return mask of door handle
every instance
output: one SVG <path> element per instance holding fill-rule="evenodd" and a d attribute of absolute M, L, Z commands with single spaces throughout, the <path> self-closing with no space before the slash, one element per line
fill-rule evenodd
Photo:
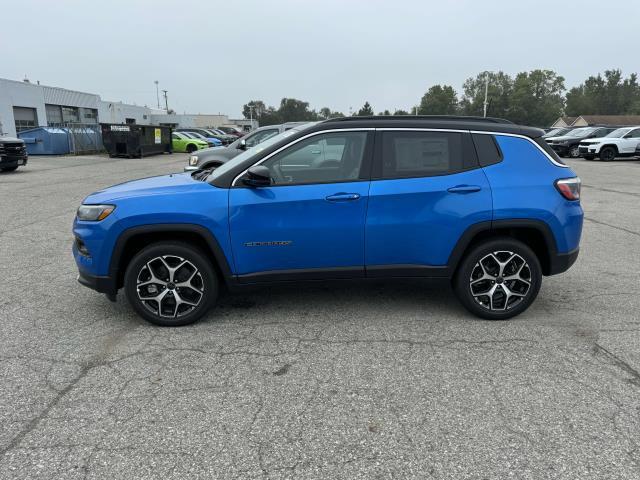
<path fill-rule="evenodd" d="M 360 199 L 360 194 L 356 193 L 343 193 L 341 192 L 325 197 L 326 200 L 332 202 L 337 202 L 354 201 Z"/>
<path fill-rule="evenodd" d="M 463 194 L 477 192 L 481 190 L 481 187 L 476 185 L 458 185 L 448 189 L 447 191 L 451 193 L 456 193 Z"/>

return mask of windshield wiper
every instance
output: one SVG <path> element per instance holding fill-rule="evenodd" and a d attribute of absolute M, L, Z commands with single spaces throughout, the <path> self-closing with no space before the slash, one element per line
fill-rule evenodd
<path fill-rule="evenodd" d="M 203 168 L 205 169 L 196 170 L 196 171 L 192 173 L 192 178 L 199 181 L 203 181 L 212 173 L 215 168 Z"/>

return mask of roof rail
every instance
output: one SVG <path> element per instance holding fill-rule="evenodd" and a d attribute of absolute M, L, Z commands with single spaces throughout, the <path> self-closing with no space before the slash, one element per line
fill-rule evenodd
<path fill-rule="evenodd" d="M 453 121 L 476 122 L 483 123 L 512 124 L 514 123 L 505 119 L 491 117 L 467 116 L 446 115 L 382 115 L 378 116 L 362 116 L 340 117 L 326 120 L 325 122 L 347 121 L 370 120 L 404 120 L 406 121 L 415 119 L 420 120 Z"/>

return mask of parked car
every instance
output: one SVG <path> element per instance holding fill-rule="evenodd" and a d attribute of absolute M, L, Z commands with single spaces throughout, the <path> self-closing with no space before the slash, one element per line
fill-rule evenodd
<path fill-rule="evenodd" d="M 222 146 L 222 142 L 218 139 L 210 136 L 206 136 L 196 132 L 192 131 L 181 131 L 179 132 L 191 138 L 202 140 L 207 142 L 210 147 L 218 147 Z"/>
<path fill-rule="evenodd" d="M 546 141 L 557 154 L 563 157 L 567 157 L 576 158 L 580 157 L 579 146 L 580 142 L 589 138 L 595 138 L 604 136 L 618 128 L 616 127 L 583 127 L 574 129 L 562 136 L 546 138 Z"/>
<path fill-rule="evenodd" d="M 222 140 L 224 145 L 227 145 L 234 142 L 239 137 L 237 137 L 233 135 L 227 134 L 221 130 L 220 130 L 213 128 L 209 128 L 211 129 L 207 129 L 207 130 L 215 135 Z"/>
<path fill-rule="evenodd" d="M 172 132 L 172 148 L 173 152 L 182 152 L 191 153 L 197 150 L 209 148 L 209 143 L 205 140 L 194 138 L 188 135 L 183 132 Z"/>
<path fill-rule="evenodd" d="M 640 127 L 624 127 L 615 130 L 604 137 L 585 140 L 581 141 L 579 145 L 580 154 L 586 159 L 591 160 L 597 156 L 601 161 L 609 161 L 613 160 L 617 157 L 627 157 L 636 155 L 636 150 L 640 142 Z"/>
<path fill-rule="evenodd" d="M 194 128 L 177 128 L 175 131 L 190 134 L 195 134 L 196 137 L 201 139 L 203 138 L 214 145 L 211 146 L 223 146 L 229 143 L 218 134 L 214 134 L 206 129 Z"/>
<path fill-rule="evenodd" d="M 239 138 L 245 135 L 247 133 L 235 127 L 231 126 L 219 126 L 218 129 L 228 134 L 233 135 Z"/>
<path fill-rule="evenodd" d="M 15 171 L 20 166 L 26 166 L 28 161 L 28 156 L 24 140 L 17 138 L 6 136 L 0 137 L 0 171 L 5 172 Z"/>
<path fill-rule="evenodd" d="M 225 149 L 206 149 L 193 154 L 189 157 L 185 171 L 191 171 L 214 166 L 218 166 L 233 158 L 249 148 L 251 148 L 270 138 L 283 132 L 306 124 L 309 122 L 289 122 L 284 124 L 260 127 L 241 139 L 237 139 Z"/>
<path fill-rule="evenodd" d="M 543 135 L 543 138 L 559 137 L 567 134 L 573 129 L 575 128 L 572 127 L 564 127 L 560 128 L 556 128 L 550 129 Z"/>
<path fill-rule="evenodd" d="M 166 326 L 188 325 L 201 317 L 215 304 L 222 282 L 232 289 L 288 281 L 297 287 L 302 280 L 320 280 L 409 277 L 449 279 L 461 303 L 472 313 L 486 319 L 506 319 L 524 312 L 536 298 L 544 276 L 566 271 L 578 256 L 583 217 L 580 201 L 580 180 L 543 141 L 541 129 L 520 126 L 500 120 L 471 117 L 350 117 L 325 121 L 275 136 L 248 150 L 203 177 L 200 172 L 166 175 L 123 183 L 88 195 L 79 208 L 73 227 L 75 238 L 73 251 L 81 283 L 114 298 L 121 287 L 134 310 L 149 322 Z"/>

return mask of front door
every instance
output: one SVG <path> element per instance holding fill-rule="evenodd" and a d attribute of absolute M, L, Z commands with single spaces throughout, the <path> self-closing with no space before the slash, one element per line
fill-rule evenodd
<path fill-rule="evenodd" d="M 313 134 L 276 153 L 260 164 L 269 168 L 272 179 L 272 186 L 256 188 L 244 186 L 241 179 L 230 189 L 229 208 L 230 231 L 236 272 L 241 282 L 281 280 L 357 277 L 364 275 L 364 227 L 369 187 L 369 171 L 373 134 L 365 131 L 342 131 Z"/>
<path fill-rule="evenodd" d="M 467 228 L 475 223 L 492 220 L 492 195 L 486 176 L 477 161 L 470 133 L 438 131 L 409 131 L 392 129 L 379 131 L 376 138 L 376 154 L 369 196 L 369 204 L 366 225 L 366 264 L 367 276 L 437 276 L 447 273 L 444 269 L 456 243 Z"/>
<path fill-rule="evenodd" d="M 640 129 L 635 129 L 626 134 L 621 141 L 619 151 L 621 153 L 627 154 L 631 154 L 635 153 L 636 148 L 640 142 Z"/>

